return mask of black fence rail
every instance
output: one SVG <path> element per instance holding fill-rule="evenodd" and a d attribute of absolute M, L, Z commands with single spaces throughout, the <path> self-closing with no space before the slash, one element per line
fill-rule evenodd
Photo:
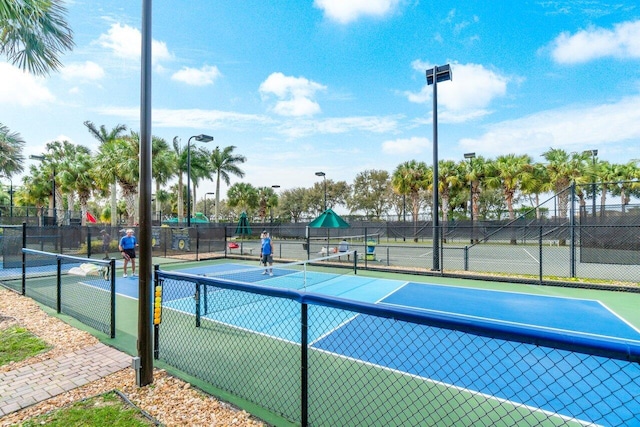
<path fill-rule="evenodd" d="M 228 282 L 218 279 L 157 270 L 156 286 L 162 289 L 162 317 L 156 328 L 156 357 L 186 373 L 302 425 L 398 425 L 520 425 L 640 425 L 640 343 L 633 341 L 500 323 L 487 320 L 470 320 L 462 316 L 430 313 L 350 301 L 305 292 Z"/>
<path fill-rule="evenodd" d="M 17 277 L 2 277 L 3 284 L 63 314 L 69 315 L 83 323 L 114 338 L 116 331 L 116 316 L 115 260 L 95 260 L 28 249 L 22 249 L 23 259 L 21 274 Z"/>

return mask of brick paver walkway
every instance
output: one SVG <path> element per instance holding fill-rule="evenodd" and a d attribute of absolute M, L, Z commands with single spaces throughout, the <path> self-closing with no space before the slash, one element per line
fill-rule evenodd
<path fill-rule="evenodd" d="M 35 404 L 118 371 L 131 365 L 131 356 L 100 343 L 59 357 L 19 368 L 11 371 L 0 373 L 0 417 Z"/>

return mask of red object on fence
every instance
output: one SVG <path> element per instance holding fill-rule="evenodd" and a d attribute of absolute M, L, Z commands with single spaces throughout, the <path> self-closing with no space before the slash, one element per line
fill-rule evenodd
<path fill-rule="evenodd" d="M 89 212 L 87 211 L 86 215 L 86 219 L 90 222 L 92 223 L 96 223 L 97 221 L 95 217 Z"/>

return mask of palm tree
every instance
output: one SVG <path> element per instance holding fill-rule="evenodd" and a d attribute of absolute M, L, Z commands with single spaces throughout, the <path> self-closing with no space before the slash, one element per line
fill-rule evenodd
<path fill-rule="evenodd" d="M 25 70 L 37 75 L 47 75 L 50 71 L 59 69 L 62 65 L 59 58 L 66 50 L 71 50 L 74 44 L 71 30 L 65 19 L 66 9 L 60 0 L 0 0 L 0 54 L 6 56 L 10 62 Z"/>
<path fill-rule="evenodd" d="M 551 184 L 546 166 L 541 163 L 536 163 L 531 165 L 531 169 L 528 170 L 523 174 L 521 184 L 521 190 L 524 195 L 529 197 L 532 204 L 535 208 L 536 212 L 536 218 L 541 219 L 540 202 L 540 195 L 551 190 Z"/>
<path fill-rule="evenodd" d="M 425 163 L 412 160 L 403 163 L 396 167 L 392 175 L 391 184 L 395 193 L 410 197 L 412 204 L 412 211 L 414 227 L 414 236 L 417 236 L 417 223 L 421 204 L 422 195 L 428 188 L 433 175 Z M 417 237 L 413 239 L 417 242 Z M 438 214 L 431 211 L 434 215 Z"/>
<path fill-rule="evenodd" d="M 230 187 L 227 193 L 228 199 L 228 205 L 233 208 L 240 208 L 237 212 L 244 211 L 249 214 L 251 212 L 259 206 L 259 199 L 258 190 L 250 184 L 246 183 L 236 183 Z"/>
<path fill-rule="evenodd" d="M 111 187 L 111 224 L 114 228 L 117 224 L 117 198 L 117 185 L 115 171 L 115 166 L 119 160 L 113 143 L 116 139 L 120 138 L 127 129 L 126 125 L 119 124 L 109 131 L 102 125 L 98 128 L 90 121 L 85 121 L 84 124 L 90 133 L 101 143 L 98 155 L 98 162 L 95 169 L 99 172 L 96 176 L 98 177 L 97 184 L 101 187 Z"/>
<path fill-rule="evenodd" d="M 215 222 L 218 222 L 218 208 L 220 200 L 220 180 L 224 181 L 226 185 L 230 185 L 230 175 L 234 175 L 240 178 L 244 177 L 245 173 L 237 165 L 246 162 L 246 157 L 241 155 L 237 155 L 232 152 L 237 148 L 234 146 L 228 146 L 221 150 L 217 146 L 210 155 L 211 171 L 216 174 L 216 188 L 215 195 L 216 199 L 215 212 Z"/>
<path fill-rule="evenodd" d="M 23 172 L 24 166 L 24 157 L 22 153 L 25 142 L 18 133 L 11 132 L 9 128 L 0 123 L 0 173 L 1 173 L 10 178 L 15 174 Z"/>
<path fill-rule="evenodd" d="M 164 139 L 157 137 L 152 137 L 152 175 L 155 182 L 156 189 L 155 194 L 155 208 L 156 216 L 161 210 L 162 203 L 168 201 L 168 196 L 160 189 L 165 185 L 177 174 L 177 164 L 174 153 L 170 151 L 168 143 Z"/>
<path fill-rule="evenodd" d="M 509 214 L 509 218 L 512 222 L 515 218 L 515 212 L 513 206 L 516 192 L 520 187 L 526 173 L 530 171 L 532 159 L 529 155 L 521 155 L 509 154 L 497 157 L 495 161 L 490 164 L 487 180 L 487 185 L 492 188 L 500 188 L 502 192 Z M 517 244 L 515 237 L 512 237 L 511 244 Z"/>
<path fill-rule="evenodd" d="M 580 153 L 572 153 L 570 155 L 561 149 L 554 149 L 552 148 L 541 155 L 547 160 L 547 169 L 552 188 L 558 197 L 559 218 L 567 218 L 567 211 L 569 199 L 568 187 L 576 182 L 581 182 L 585 174 L 587 155 Z"/>

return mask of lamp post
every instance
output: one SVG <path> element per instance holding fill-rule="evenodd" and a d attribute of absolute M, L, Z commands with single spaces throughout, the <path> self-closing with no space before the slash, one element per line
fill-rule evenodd
<path fill-rule="evenodd" d="M 270 222 L 273 223 L 273 205 L 272 207 L 270 203 L 270 218 L 271 216 Z M 279 187 L 280 189 L 280 185 L 275 184 L 277 185 L 273 185 L 270 187 L 274 190 L 274 194 Z"/>
<path fill-rule="evenodd" d="M 470 188 L 470 215 L 471 227 L 472 236 L 469 243 L 473 243 L 473 182 L 471 178 L 469 182 Z M 476 158 L 475 152 L 471 152 L 473 153 L 465 153 L 464 156 L 465 159 L 469 159 L 469 163 L 470 169 L 471 171 L 472 165 L 472 159 Z"/>
<path fill-rule="evenodd" d="M 57 225 L 56 196 L 56 173 L 55 166 L 52 162 L 52 193 L 53 221 L 54 225 Z M 44 155 L 30 155 L 29 158 L 35 160 L 43 162 L 47 159 Z"/>
<path fill-rule="evenodd" d="M 324 172 L 320 171 L 319 172 L 315 172 L 315 175 L 318 176 L 323 177 L 324 185 L 324 200 L 323 211 L 326 211 L 327 207 L 327 192 L 326 179 L 326 175 Z"/>
<path fill-rule="evenodd" d="M 452 76 L 450 64 L 440 66 L 435 66 L 431 69 L 426 71 L 426 75 L 427 85 L 433 85 L 433 184 L 433 265 L 432 270 L 436 271 L 440 271 L 439 236 L 440 232 L 439 227 L 439 208 L 438 204 L 439 200 L 438 189 L 438 140 L 437 117 L 437 84 L 444 81 L 451 80 Z"/>
<path fill-rule="evenodd" d="M 593 170 L 592 181 L 592 215 L 595 219 L 596 215 L 596 182 L 595 184 L 596 177 L 596 173 L 595 169 L 596 165 L 596 158 L 598 154 L 598 149 L 593 149 L 591 150 L 587 150 L 583 153 L 591 155 L 592 159 Z"/>
<path fill-rule="evenodd" d="M 204 213 L 207 220 L 209 219 L 207 213 L 207 200 L 206 196 L 209 195 L 215 195 L 215 192 L 206 192 L 204 198 Z"/>
<path fill-rule="evenodd" d="M 214 138 L 211 136 L 203 134 L 199 134 L 201 135 L 196 135 L 189 138 L 187 146 L 187 227 L 190 227 L 191 223 L 191 195 L 190 191 L 191 171 L 191 158 L 190 156 L 191 140 L 194 139 L 197 141 L 206 143 L 212 141 Z"/>

